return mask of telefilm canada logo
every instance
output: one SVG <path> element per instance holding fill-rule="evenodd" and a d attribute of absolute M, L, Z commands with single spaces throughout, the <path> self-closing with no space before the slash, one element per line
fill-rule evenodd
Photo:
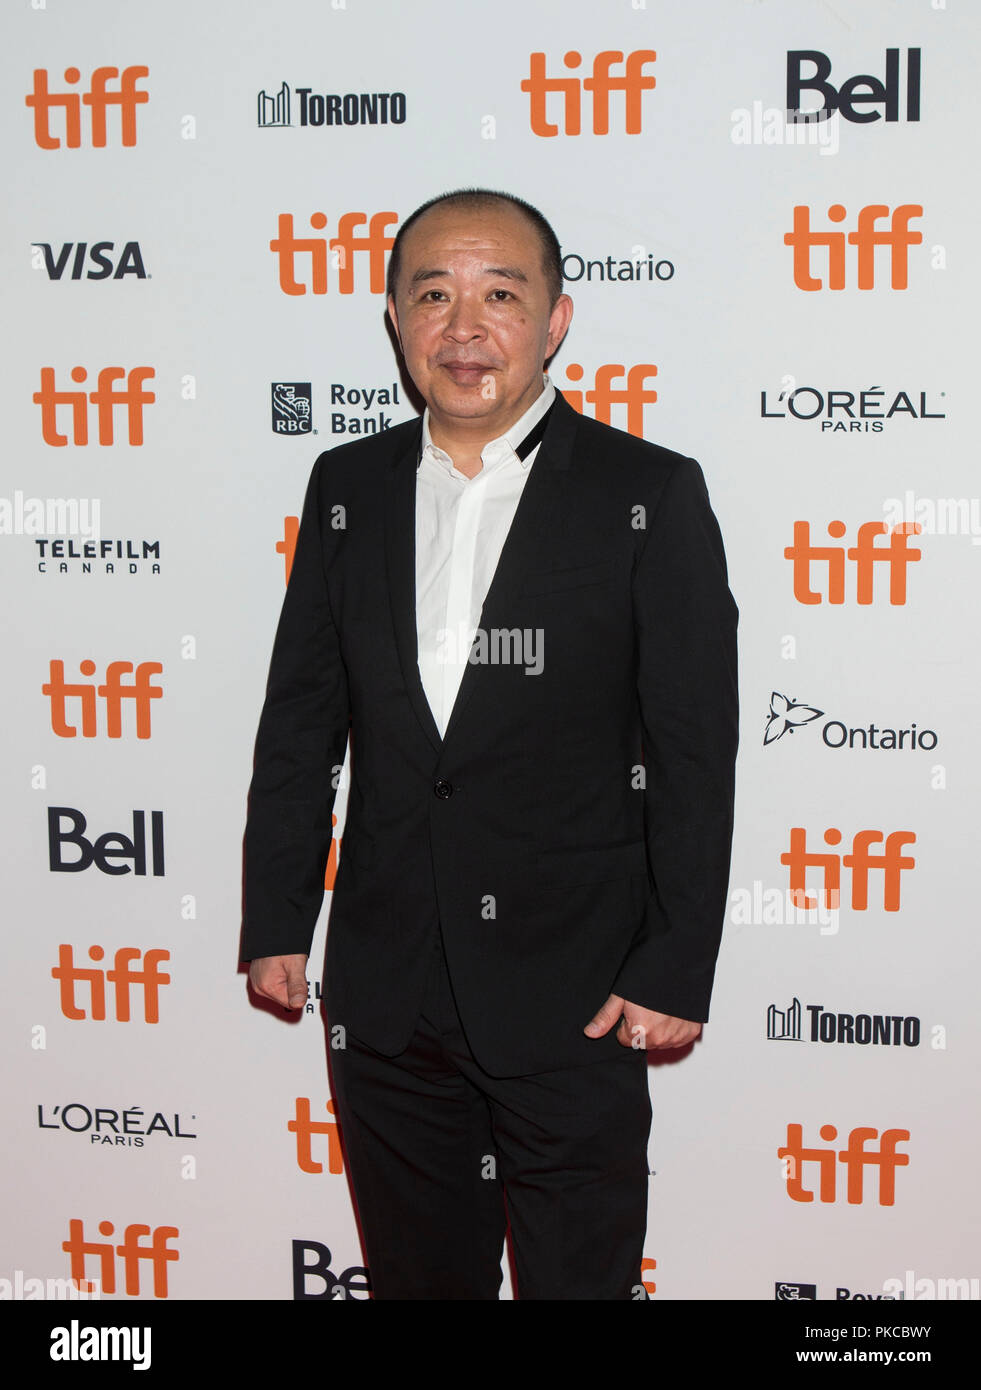
<path fill-rule="evenodd" d="M 930 728 L 919 728 L 914 720 L 903 728 L 871 721 L 852 726 L 839 719 L 825 719 L 820 726 L 821 744 L 828 749 L 922 752 L 932 752 L 939 744 L 937 732 Z M 771 693 L 763 740 L 764 748 L 810 727 L 818 727 L 818 721 L 824 718 L 826 711 L 775 690 Z"/>
<path fill-rule="evenodd" d="M 365 125 L 405 124 L 407 107 L 405 92 L 340 93 L 315 91 L 312 87 L 296 86 L 292 89 L 284 79 L 278 90 L 267 92 L 264 88 L 257 95 L 257 124 L 259 128 L 330 127 Z"/>
<path fill-rule="evenodd" d="M 312 433 L 312 387 L 310 382 L 278 382 L 271 385 L 272 429 L 275 434 L 288 437 Z"/>

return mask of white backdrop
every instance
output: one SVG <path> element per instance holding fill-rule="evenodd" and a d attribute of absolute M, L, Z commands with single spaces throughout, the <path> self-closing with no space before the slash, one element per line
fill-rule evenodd
<path fill-rule="evenodd" d="M 3 63 L 6 438 L 0 521 L 7 668 L 4 730 L 6 1199 L 0 1297 L 54 1296 L 71 1273 L 102 1279 L 104 1296 L 267 1299 L 364 1292 L 359 1244 L 329 1113 L 323 1030 L 316 998 L 300 1022 L 249 1004 L 237 960 L 242 836 L 252 745 L 284 582 L 285 536 L 316 454 L 355 431 L 411 418 L 370 270 L 399 221 L 428 196 L 462 184 L 506 188 L 542 207 L 562 240 L 576 319 L 551 371 L 559 389 L 586 391 L 585 410 L 700 459 L 723 530 L 741 622 L 742 739 L 730 907 L 710 1025 L 687 1057 L 650 1066 L 655 1116 L 646 1281 L 655 1299 L 977 1296 L 975 848 L 978 662 L 972 617 L 981 534 L 973 429 L 977 190 L 968 138 L 978 14 L 938 0 L 788 3 L 501 0 L 492 11 L 435 0 L 117 3 L 8 5 Z M 805 870 L 813 920 L 793 910 L 793 831 L 811 853 L 844 856 L 840 912 L 826 913 L 819 860 Z M 786 122 L 788 66 L 831 83 L 845 111 L 810 127 Z M 854 238 L 793 247 L 794 208 L 807 209 L 812 233 Z M 320 249 L 277 253 L 285 217 Z M 285 385 L 310 402 L 274 418 L 271 391 Z M 134 847 L 134 811 L 145 812 L 146 872 Z M 357 213 L 345 269 L 323 239 L 344 238 Z M 360 94 L 380 94 L 377 124 L 363 123 Z M 536 71 L 574 84 L 535 93 Z M 329 894 L 310 967 L 319 974 Z M 312 293 L 315 258 L 326 271 L 326 293 Z M 835 554 L 798 559 L 808 541 Z M 605 134 L 603 72 L 613 76 Z M 294 1276 L 294 1260 L 331 1273 Z"/>

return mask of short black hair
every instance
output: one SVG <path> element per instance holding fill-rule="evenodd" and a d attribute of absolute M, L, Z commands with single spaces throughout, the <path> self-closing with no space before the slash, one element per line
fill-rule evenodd
<path fill-rule="evenodd" d="M 394 297 L 400 268 L 402 238 L 414 223 L 427 212 L 437 206 L 469 208 L 483 208 L 495 202 L 512 205 L 531 223 L 540 240 L 543 259 L 543 268 L 553 305 L 562 292 L 563 280 L 561 247 L 552 226 L 538 209 L 517 196 L 505 192 L 480 188 L 463 188 L 444 193 L 427 201 L 419 207 L 400 225 L 391 250 L 387 275 L 387 292 Z"/>

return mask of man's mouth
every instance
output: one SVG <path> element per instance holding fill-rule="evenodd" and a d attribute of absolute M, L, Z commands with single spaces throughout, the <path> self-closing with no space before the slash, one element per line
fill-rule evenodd
<path fill-rule="evenodd" d="M 451 378 L 455 382 L 459 384 L 479 384 L 488 373 L 494 370 L 489 364 L 468 361 L 454 360 L 448 360 L 438 364 Z"/>

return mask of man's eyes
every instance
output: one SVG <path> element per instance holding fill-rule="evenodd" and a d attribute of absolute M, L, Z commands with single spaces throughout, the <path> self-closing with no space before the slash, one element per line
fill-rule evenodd
<path fill-rule="evenodd" d="M 505 289 L 496 289 L 490 292 L 488 298 L 499 303 L 503 303 L 515 298 L 513 292 Z M 422 299 L 429 302 L 440 302 L 449 298 L 444 291 L 432 289 L 423 294 Z"/>

